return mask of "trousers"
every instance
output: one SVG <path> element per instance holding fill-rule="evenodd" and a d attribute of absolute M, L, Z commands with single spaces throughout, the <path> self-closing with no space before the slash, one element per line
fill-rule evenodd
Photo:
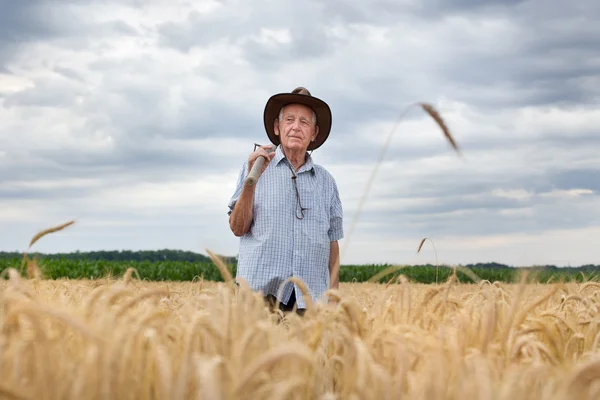
<path fill-rule="evenodd" d="M 285 313 L 292 312 L 296 303 L 295 289 L 293 289 L 291 296 L 287 304 L 280 302 L 278 307 L 281 311 Z M 274 310 L 277 302 L 277 298 L 270 294 L 266 296 L 265 295 L 265 299 L 269 305 L 270 309 Z M 303 316 L 305 312 L 305 309 L 296 309 L 296 313 L 301 316 Z"/>

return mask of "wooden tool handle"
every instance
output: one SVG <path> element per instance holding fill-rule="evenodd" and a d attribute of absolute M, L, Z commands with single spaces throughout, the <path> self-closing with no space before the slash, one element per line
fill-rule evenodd
<path fill-rule="evenodd" d="M 261 156 L 256 159 L 250 172 L 247 178 L 246 179 L 246 185 L 251 186 L 255 185 L 259 177 L 260 171 L 262 171 L 263 165 L 264 167 L 265 158 Z M 271 154 L 274 150 L 275 152 L 276 147 L 273 147 L 269 150 L 267 150 L 267 153 Z"/>

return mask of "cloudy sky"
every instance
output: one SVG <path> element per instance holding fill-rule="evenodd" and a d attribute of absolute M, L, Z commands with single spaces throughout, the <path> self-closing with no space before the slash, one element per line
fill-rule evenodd
<path fill-rule="evenodd" d="M 227 207 L 240 167 L 256 142 L 266 143 L 261 114 L 268 96 L 303 85 L 330 104 L 333 112 L 333 131 L 328 142 L 312 155 L 336 177 L 344 206 L 346 234 L 342 263 L 419 263 L 436 262 L 431 243 L 417 256 L 416 249 L 423 236 L 433 239 L 440 263 L 501 262 L 513 265 L 600 263 L 600 25 L 600 3 L 594 0 L 565 1 L 379 0 L 371 2 L 333 0 L 296 2 L 286 1 L 88 0 L 36 1 L 0 0 L 0 250 L 23 251 L 36 231 L 76 218 L 78 223 L 67 230 L 44 238 L 33 247 L 41 252 L 171 248 L 236 255 L 238 242 L 228 228 Z M 411 108 L 396 130 L 352 235 L 350 228 L 360 200 L 389 132 L 405 108 L 416 101 L 430 102 L 442 113 L 464 155 L 458 158 L 433 121 L 418 108 Z"/>

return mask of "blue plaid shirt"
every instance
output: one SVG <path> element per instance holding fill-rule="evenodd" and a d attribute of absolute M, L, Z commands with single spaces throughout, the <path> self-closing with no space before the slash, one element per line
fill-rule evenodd
<path fill-rule="evenodd" d="M 240 238 L 240 243 L 236 279 L 243 278 L 254 291 L 261 291 L 265 295 L 271 294 L 277 297 L 282 283 L 292 276 L 300 278 L 308 287 L 313 302 L 324 300 L 322 296 L 329 288 L 330 281 L 329 268 L 330 242 L 343 239 L 343 212 L 335 179 L 321 166 L 314 163 L 311 156 L 307 156 L 307 161 L 296 173 L 297 186 L 302 207 L 305 208 L 303 219 L 298 219 L 295 215 L 301 216 L 300 206 L 297 199 L 292 170 L 293 166 L 285 157 L 279 146 L 275 156 L 257 182 L 255 187 L 252 224 L 248 233 Z M 298 308 L 305 308 L 305 301 L 299 288 L 289 281 L 284 287 L 280 301 L 287 305 L 294 286 Z M 247 160 L 242 167 L 238 179 L 236 189 L 229 203 L 230 214 L 242 191 L 248 171 Z"/>

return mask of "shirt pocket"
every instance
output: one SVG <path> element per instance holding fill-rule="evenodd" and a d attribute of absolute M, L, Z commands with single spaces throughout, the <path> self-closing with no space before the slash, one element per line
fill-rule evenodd
<path fill-rule="evenodd" d="M 316 190 L 311 191 L 305 191 L 301 196 L 301 202 L 304 209 L 304 218 L 300 221 L 305 235 L 318 242 L 328 241 L 329 218 L 322 191 Z M 299 217 L 302 216 L 298 207 L 296 211 Z"/>

